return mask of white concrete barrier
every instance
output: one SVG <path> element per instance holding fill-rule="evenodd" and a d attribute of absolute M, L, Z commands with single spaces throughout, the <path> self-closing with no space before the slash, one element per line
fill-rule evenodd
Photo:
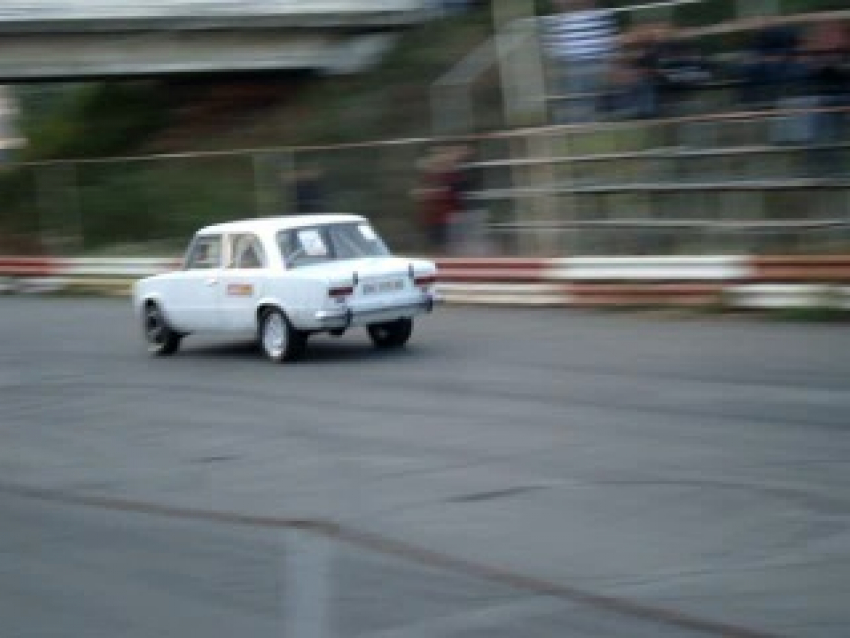
<path fill-rule="evenodd" d="M 662 257 L 648 256 L 650 257 L 573 257 L 550 260 L 547 268 L 546 277 L 553 280 L 574 281 L 610 281 L 633 282 L 662 281 L 731 281 L 749 278 L 753 272 L 747 256 L 716 256 L 680 257 L 676 256 Z"/>
<path fill-rule="evenodd" d="M 842 286 L 818 284 L 751 284 L 730 287 L 726 292 L 729 298 L 728 303 L 735 308 L 767 310 L 773 309 L 817 308 L 845 310 L 850 310 L 850 286 Z"/>
<path fill-rule="evenodd" d="M 522 306 L 627 306 L 654 305 L 695 307 L 719 304 L 731 308 L 766 310 L 788 308 L 825 308 L 850 310 L 850 257 L 802 257 L 699 256 L 695 257 L 582 257 L 547 259 L 437 259 L 440 272 L 439 292 L 447 303 Z M 0 257 L 0 293 L 49 293 L 67 290 L 109 295 L 128 295 L 133 282 L 140 278 L 181 268 L 177 258 L 78 258 Z"/>
<path fill-rule="evenodd" d="M 570 305 L 570 301 L 563 285 L 551 284 L 479 283 L 440 283 L 437 288 L 440 295 L 447 303 L 493 305 L 533 306 L 559 306 Z"/>
<path fill-rule="evenodd" d="M 0 294 L 8 294 L 12 293 L 17 292 L 17 279 L 9 277 L 2 277 L 0 280 Z"/>
<path fill-rule="evenodd" d="M 107 277 L 144 277 L 179 269 L 181 264 L 180 260 L 165 258 L 79 258 L 66 260 L 61 270 L 63 274 L 70 277 L 88 276 Z"/>
<path fill-rule="evenodd" d="M 70 279 L 62 277 L 27 277 L 18 279 L 16 283 L 16 292 L 20 294 L 52 294 L 60 292 L 67 289 Z"/>

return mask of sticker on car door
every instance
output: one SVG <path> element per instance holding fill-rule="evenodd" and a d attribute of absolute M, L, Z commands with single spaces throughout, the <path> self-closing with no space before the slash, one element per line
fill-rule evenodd
<path fill-rule="evenodd" d="M 231 283 L 227 285 L 226 291 L 226 295 L 230 297 L 250 297 L 253 295 L 254 289 L 253 285 L 248 283 Z"/>

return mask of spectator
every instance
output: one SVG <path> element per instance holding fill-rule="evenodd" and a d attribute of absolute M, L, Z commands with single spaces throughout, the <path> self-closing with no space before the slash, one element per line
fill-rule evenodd
<path fill-rule="evenodd" d="M 452 225 L 456 222 L 460 206 L 456 188 L 453 183 L 455 178 L 454 169 L 454 150 L 450 147 L 441 146 L 430 149 L 428 153 L 419 163 L 419 182 L 412 194 L 419 204 L 420 210 L 420 221 L 425 231 L 429 247 L 435 254 L 445 254 L 450 248 Z"/>
<path fill-rule="evenodd" d="M 596 120 L 605 84 L 609 77 L 611 62 L 616 50 L 616 26 L 613 14 L 610 10 L 597 8 L 594 0 L 556 0 L 555 5 L 559 13 L 545 19 L 547 48 L 557 67 L 558 93 L 565 94 L 569 105 L 566 109 L 558 109 L 557 121 L 586 122 Z"/>
<path fill-rule="evenodd" d="M 798 27 L 788 24 L 774 24 L 762 18 L 762 26 L 756 32 L 741 68 L 741 79 L 743 83 L 741 96 L 743 104 L 752 108 L 774 107 L 781 98 L 792 96 L 794 87 L 803 78 L 803 68 L 799 60 L 800 33 Z"/>
<path fill-rule="evenodd" d="M 301 213 L 313 213 L 326 212 L 326 207 L 324 187 L 321 170 L 316 165 L 309 165 L 303 168 L 296 170 L 294 178 L 294 189 L 296 212 Z"/>
<path fill-rule="evenodd" d="M 655 54 L 657 42 L 662 35 L 658 26 L 651 24 L 644 24 L 633 27 L 621 37 L 618 53 L 612 64 L 609 77 L 610 87 L 606 102 L 607 108 L 617 118 L 641 118 L 656 116 L 658 109 L 658 96 L 657 91 Z"/>
<path fill-rule="evenodd" d="M 656 43 L 652 56 L 653 71 L 652 75 L 660 111 L 674 115 L 680 114 L 684 105 L 698 89 L 712 79 L 713 73 L 710 64 L 699 47 L 695 42 L 677 38 L 672 31 L 666 31 Z"/>
<path fill-rule="evenodd" d="M 468 254 L 482 254 L 486 252 L 485 237 L 486 212 L 473 196 L 481 189 L 481 173 L 479 167 L 475 165 L 476 155 L 474 147 L 470 144 L 460 144 L 452 148 L 450 186 L 454 192 L 452 198 L 458 208 L 452 224 L 451 241 L 451 249 Z"/>
<path fill-rule="evenodd" d="M 831 21 L 814 23 L 807 31 L 803 41 L 803 58 L 806 66 L 807 90 L 812 106 L 821 109 L 833 109 L 850 106 L 850 37 L 845 23 Z M 810 113 L 811 142 L 827 146 L 844 140 L 846 126 L 846 111 L 825 110 Z M 840 171 L 837 160 L 841 154 L 831 147 L 815 154 L 814 168 L 819 173 Z"/>

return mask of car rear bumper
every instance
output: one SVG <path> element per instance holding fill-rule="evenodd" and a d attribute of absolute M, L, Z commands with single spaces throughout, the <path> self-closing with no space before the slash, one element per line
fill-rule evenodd
<path fill-rule="evenodd" d="M 338 309 L 317 311 L 313 317 L 320 328 L 329 329 L 342 329 L 392 321 L 403 318 L 431 312 L 436 304 L 440 302 L 440 298 L 435 293 L 430 293 L 420 298 L 406 303 L 362 308 L 346 306 Z"/>

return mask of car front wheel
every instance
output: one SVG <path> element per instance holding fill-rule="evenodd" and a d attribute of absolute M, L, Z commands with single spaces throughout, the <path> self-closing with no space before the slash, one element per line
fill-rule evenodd
<path fill-rule="evenodd" d="M 267 358 L 276 363 L 296 360 L 303 355 L 306 345 L 306 335 L 292 327 L 285 315 L 278 308 L 270 308 L 263 313 L 260 324 L 259 337 L 260 344 Z"/>
<path fill-rule="evenodd" d="M 413 320 L 409 318 L 403 318 L 396 321 L 372 325 L 368 327 L 368 332 L 375 346 L 379 348 L 396 348 L 404 346 L 411 337 L 413 328 Z"/>
<path fill-rule="evenodd" d="M 178 351 L 182 336 L 169 327 L 161 310 L 156 304 L 150 303 L 145 307 L 143 322 L 144 333 L 149 353 L 160 356 L 170 355 Z"/>

